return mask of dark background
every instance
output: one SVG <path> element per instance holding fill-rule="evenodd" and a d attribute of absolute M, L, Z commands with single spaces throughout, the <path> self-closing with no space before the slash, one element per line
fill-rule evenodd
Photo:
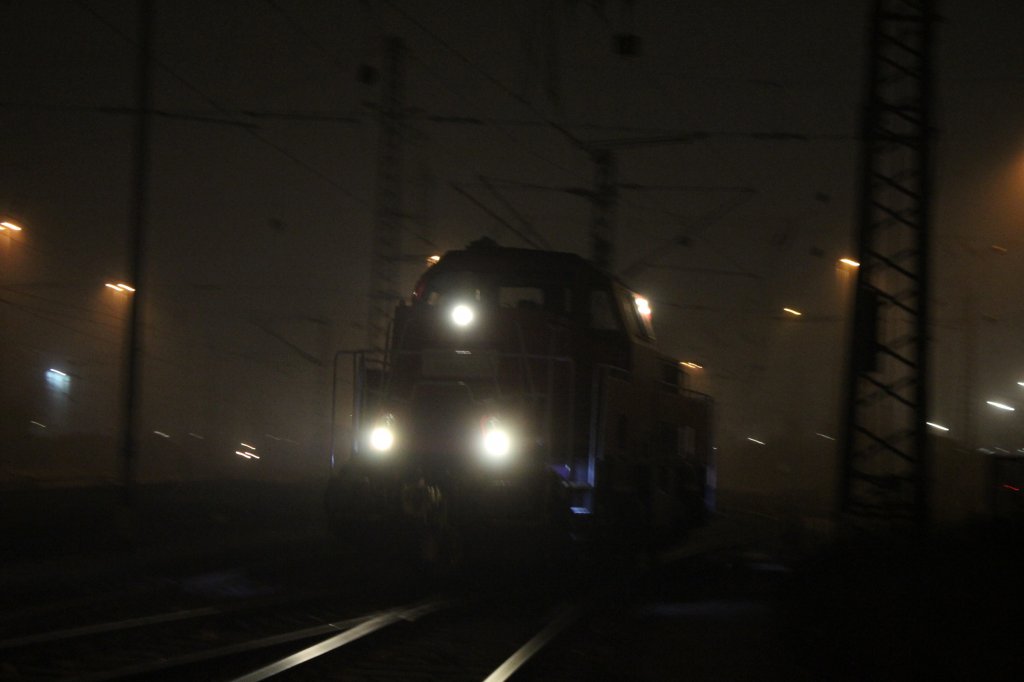
<path fill-rule="evenodd" d="M 691 385 L 718 401 L 719 483 L 726 492 L 763 495 L 823 514 L 832 501 L 846 324 L 854 274 L 836 261 L 853 253 L 858 140 L 868 2 L 722 1 L 348 2 L 155 2 L 153 120 L 147 218 L 139 476 L 144 482 L 221 478 L 307 479 L 326 476 L 331 435 L 331 379 L 335 350 L 365 345 L 384 39 L 393 34 L 406 41 L 404 73 L 402 288 L 408 291 L 425 258 L 487 234 L 510 247 L 527 245 L 465 194 L 516 226 L 526 223 L 552 248 L 588 255 L 594 163 L 558 129 L 586 141 L 673 138 L 672 143 L 626 143 L 618 149 L 615 270 L 651 300 L 662 349 L 705 368 L 691 373 Z M 127 300 L 103 284 L 127 278 L 131 221 L 137 20 L 135 3 L 100 0 L 8 1 L 0 3 L 0 213 L 25 229 L 0 233 L 0 483 L 9 488 L 116 481 Z M 1019 414 L 992 411 L 985 400 L 1019 404 L 1024 376 L 1021 233 L 1024 228 L 1024 45 L 1024 6 L 1017 1 L 940 2 L 936 62 L 936 200 L 934 205 L 933 420 L 949 427 L 946 445 L 1016 449 L 1024 445 Z M 639 37 L 639 54 L 625 56 L 614 49 L 620 33 Z M 242 441 L 255 446 L 259 461 L 234 454 Z"/>

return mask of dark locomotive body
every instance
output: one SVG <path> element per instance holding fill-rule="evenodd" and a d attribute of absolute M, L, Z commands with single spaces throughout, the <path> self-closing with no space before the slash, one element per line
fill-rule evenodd
<path fill-rule="evenodd" d="M 397 307 L 385 357 L 361 353 L 355 359 L 354 440 L 350 458 L 336 465 L 327 499 L 332 523 L 341 533 L 377 533 L 396 526 L 457 532 L 503 528 L 540 528 L 558 533 L 592 533 L 613 528 L 628 534 L 669 536 L 703 522 L 714 501 L 712 405 L 708 396 L 685 389 L 680 363 L 654 350 L 649 304 L 612 277 L 574 254 L 503 248 L 486 241 L 447 254 L 420 278 L 410 304 Z"/>

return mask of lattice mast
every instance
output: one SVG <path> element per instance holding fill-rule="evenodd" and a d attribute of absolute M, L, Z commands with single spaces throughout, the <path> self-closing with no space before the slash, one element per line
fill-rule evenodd
<path fill-rule="evenodd" d="M 403 225 L 402 200 L 402 150 L 404 126 L 404 106 L 403 101 L 405 48 L 402 39 L 393 36 L 387 38 L 385 44 L 385 60 L 379 112 L 379 151 L 375 207 L 375 221 L 372 245 L 367 325 L 367 348 L 384 349 L 392 308 L 401 296 L 397 289 L 398 270 L 401 259 L 401 236 Z"/>
<path fill-rule="evenodd" d="M 929 397 L 928 336 L 930 207 L 931 199 L 931 75 L 934 4 L 931 0 L 874 0 L 870 20 L 867 93 L 863 120 L 858 237 L 859 263 L 847 379 L 839 506 L 840 522 L 849 527 L 874 520 L 923 528 L 927 521 L 929 444 L 926 429 Z"/>

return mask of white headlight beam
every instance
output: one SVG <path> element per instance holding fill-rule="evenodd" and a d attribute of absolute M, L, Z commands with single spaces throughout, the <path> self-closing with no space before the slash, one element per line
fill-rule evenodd
<path fill-rule="evenodd" d="M 493 461 L 502 461 L 506 459 L 511 451 L 511 439 L 508 433 L 504 429 L 498 428 L 491 428 L 486 431 L 483 438 L 483 449 L 486 456 Z"/>
<path fill-rule="evenodd" d="M 459 327 L 466 327 L 472 324 L 475 317 L 475 313 L 471 307 L 465 304 L 459 304 L 454 306 L 451 312 L 451 319 L 454 324 Z"/>
<path fill-rule="evenodd" d="M 390 451 L 394 444 L 395 439 L 393 431 L 388 426 L 377 426 L 371 431 L 369 440 L 371 448 L 377 452 L 382 453 Z"/>

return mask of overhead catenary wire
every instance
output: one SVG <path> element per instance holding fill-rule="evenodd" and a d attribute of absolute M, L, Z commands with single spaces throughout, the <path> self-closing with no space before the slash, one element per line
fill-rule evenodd
<path fill-rule="evenodd" d="M 511 98 L 527 108 L 540 120 L 578 148 L 586 152 L 587 148 L 579 138 L 566 128 L 546 115 L 527 99 L 507 86 L 503 82 L 455 47 L 430 28 L 423 22 L 393 0 L 383 0 L 386 4 L 401 15 L 425 34 L 479 74 L 486 80 Z"/>
<path fill-rule="evenodd" d="M 261 143 L 269 147 L 344 195 L 362 207 L 371 209 L 371 201 L 362 197 L 324 172 L 310 164 L 290 150 L 261 134 L 255 129 L 243 125 L 238 127 Z M 153 58 L 153 64 L 170 76 L 221 114 L 230 115 L 232 111 L 218 102 L 175 70 L 157 58 Z M 76 4 L 130 45 L 136 45 L 136 41 L 103 15 L 90 6 L 85 0 L 75 0 Z"/>

